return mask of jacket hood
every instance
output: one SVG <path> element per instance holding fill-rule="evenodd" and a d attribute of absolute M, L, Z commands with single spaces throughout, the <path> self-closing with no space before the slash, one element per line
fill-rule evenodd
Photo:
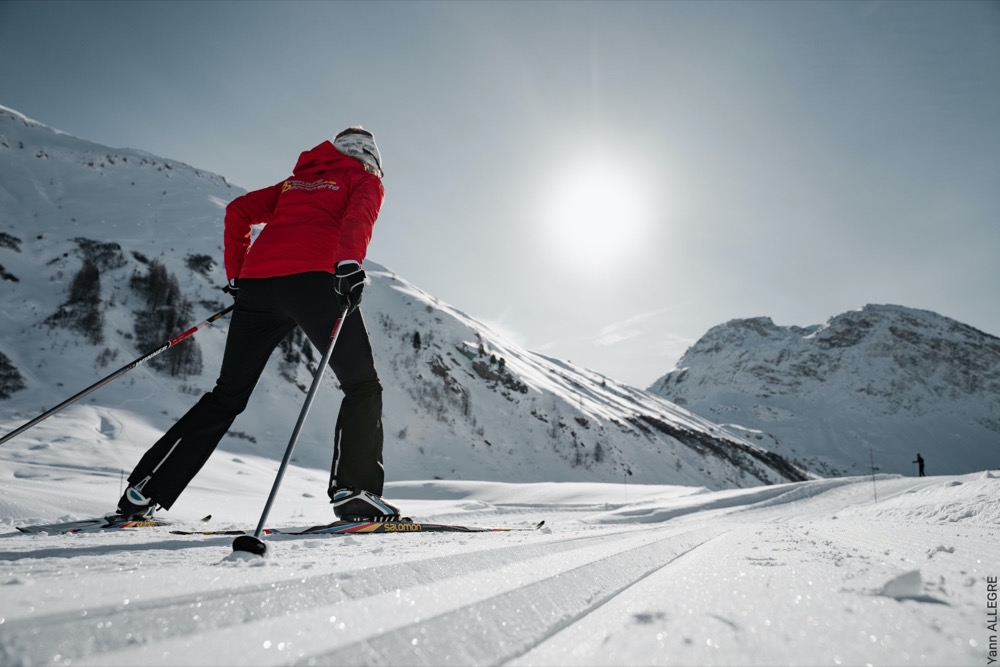
<path fill-rule="evenodd" d="M 331 142 L 327 140 L 315 147 L 301 153 L 293 171 L 294 175 L 298 176 L 343 168 L 355 168 L 364 170 L 364 166 L 357 160 L 337 150 Z"/>

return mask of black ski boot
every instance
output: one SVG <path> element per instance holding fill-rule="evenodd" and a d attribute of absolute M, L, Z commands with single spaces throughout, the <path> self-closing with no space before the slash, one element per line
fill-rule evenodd
<path fill-rule="evenodd" d="M 399 509 L 387 502 L 379 496 L 367 491 L 348 488 L 340 488 L 333 493 L 331 501 L 334 507 L 334 511 L 338 519 L 346 521 L 363 521 L 388 522 L 401 520 Z"/>
<path fill-rule="evenodd" d="M 133 487 L 129 487 L 123 495 L 118 504 L 118 512 L 114 515 L 125 521 L 137 521 L 152 518 L 155 508 L 155 503 L 149 498 L 145 496 L 138 490 Z"/>

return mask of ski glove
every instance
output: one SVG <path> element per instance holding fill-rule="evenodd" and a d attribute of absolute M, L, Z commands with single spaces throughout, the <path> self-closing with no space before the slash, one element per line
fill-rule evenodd
<path fill-rule="evenodd" d="M 233 278 L 228 281 L 227 285 L 222 288 L 223 291 L 229 294 L 236 300 L 238 292 L 238 278 Z"/>
<path fill-rule="evenodd" d="M 366 274 L 359 264 L 352 262 L 346 262 L 338 265 L 335 276 L 335 291 L 339 297 L 341 308 L 347 307 L 349 314 L 353 313 L 361 303 Z"/>

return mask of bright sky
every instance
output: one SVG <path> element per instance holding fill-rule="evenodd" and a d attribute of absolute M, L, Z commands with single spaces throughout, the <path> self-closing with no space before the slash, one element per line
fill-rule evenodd
<path fill-rule="evenodd" d="M 387 198 L 368 257 L 533 349 L 644 387 L 672 368 L 684 350 L 711 327 L 736 317 L 769 316 L 779 325 L 811 325 L 869 303 L 892 303 L 936 311 L 998 336 L 1000 331 L 1000 6 L 998 2 L 234 2 L 26 2 L 0 1 L 0 103 L 72 135 L 115 147 L 137 148 L 217 173 L 249 190 L 286 178 L 299 153 L 358 122 L 375 132 L 384 160 Z"/>

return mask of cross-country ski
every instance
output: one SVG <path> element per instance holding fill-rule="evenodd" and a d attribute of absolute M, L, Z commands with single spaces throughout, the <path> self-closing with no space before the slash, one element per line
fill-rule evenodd
<path fill-rule="evenodd" d="M 501 527 L 473 526 L 454 524 L 430 523 L 410 520 L 389 522 L 355 521 L 337 521 L 330 524 L 300 528 L 281 529 L 277 528 L 264 528 L 263 535 L 290 536 L 341 535 L 392 534 L 446 533 L 512 532 L 541 529 L 545 524 L 544 520 L 532 526 L 505 526 Z M 251 534 L 253 530 L 226 529 L 222 530 L 179 530 L 170 530 L 171 534 L 186 535 L 242 535 Z"/>
<path fill-rule="evenodd" d="M 170 526 L 171 522 L 152 517 L 138 520 L 126 519 L 112 515 L 104 517 L 53 523 L 16 526 L 18 531 L 28 534 L 53 533 L 65 533 L 65 534 L 111 530 L 120 530 L 166 526 Z"/>

